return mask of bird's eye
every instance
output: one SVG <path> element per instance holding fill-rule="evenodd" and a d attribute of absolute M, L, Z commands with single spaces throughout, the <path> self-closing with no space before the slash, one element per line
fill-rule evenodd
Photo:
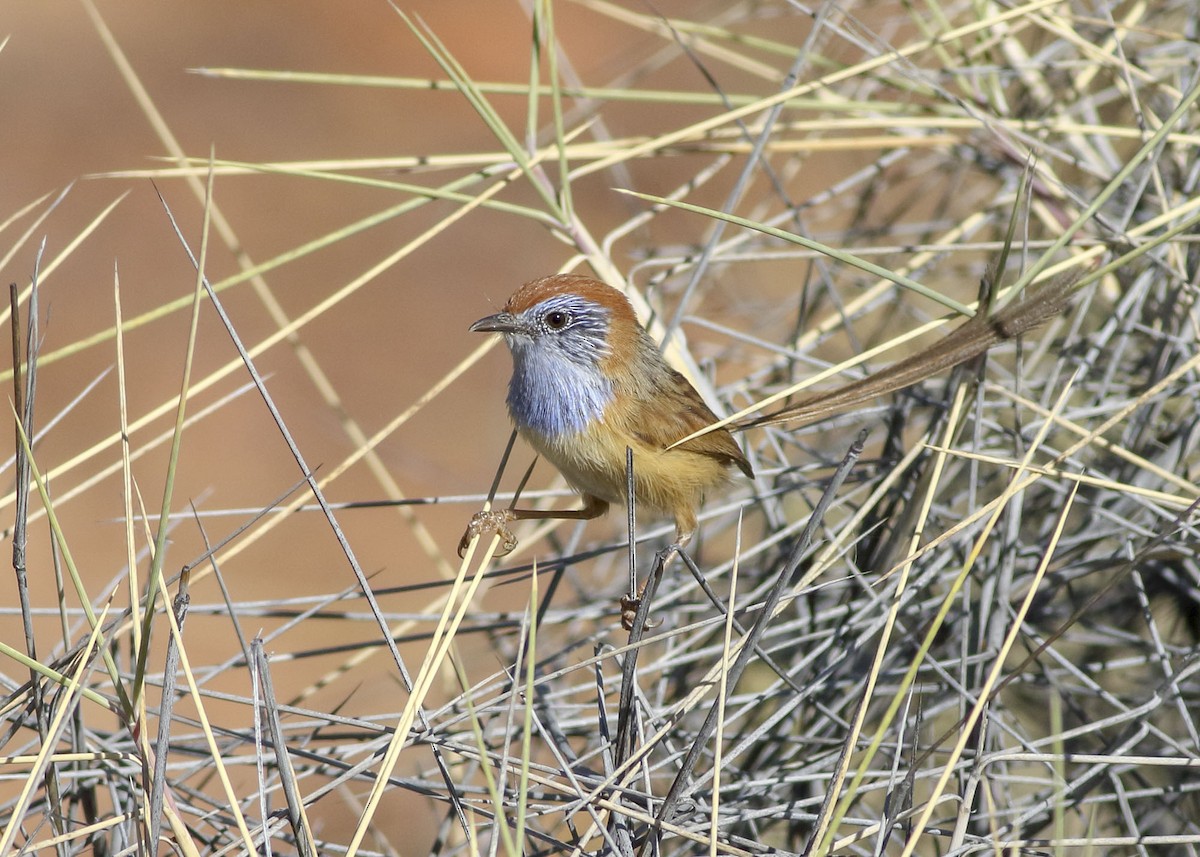
<path fill-rule="evenodd" d="M 545 323 L 551 330 L 561 330 L 565 328 L 570 321 L 569 313 L 559 310 L 548 312 L 545 318 Z"/>

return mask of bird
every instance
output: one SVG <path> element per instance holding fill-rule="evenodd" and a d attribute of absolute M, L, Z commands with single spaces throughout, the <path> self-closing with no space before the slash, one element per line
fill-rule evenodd
<path fill-rule="evenodd" d="M 991 313 L 984 309 L 932 345 L 865 378 L 804 399 L 775 412 L 726 424 L 718 419 L 689 381 L 666 362 L 655 342 L 641 326 L 628 299 L 614 287 L 582 274 L 557 274 L 526 282 L 511 295 L 502 311 L 475 321 L 468 330 L 502 334 L 512 355 L 513 369 L 507 396 L 508 411 L 520 437 L 555 466 L 583 501 L 577 510 L 508 509 L 476 513 L 460 541 L 458 551 L 463 557 L 474 539 L 490 531 L 501 537 L 496 554 L 501 557 L 517 547 L 508 523 L 528 519 L 589 520 L 603 515 L 611 505 L 627 503 L 626 450 L 633 451 L 635 500 L 638 506 L 675 519 L 675 534 L 662 565 L 685 548 L 694 534 L 704 494 L 727 483 L 734 467 L 753 480 L 755 471 L 730 432 L 782 424 L 804 424 L 915 384 L 1030 331 L 1064 310 L 1080 281 L 1071 275 L 1036 286 L 1025 297 Z M 622 599 L 622 623 L 628 630 L 641 597 Z M 984 291 L 993 296 L 991 272 L 984 280 Z"/>
<path fill-rule="evenodd" d="M 509 509 L 476 514 L 459 545 L 460 557 L 474 537 L 492 530 L 503 537 L 497 553 L 502 556 L 517 545 L 506 525 L 515 520 L 538 519 L 590 520 L 627 501 L 626 449 L 633 450 L 634 495 L 638 508 L 674 519 L 675 531 L 670 550 L 682 550 L 694 535 L 704 494 L 726 483 L 734 467 L 753 480 L 753 467 L 729 431 L 722 428 L 673 446 L 718 419 L 689 381 L 667 363 L 652 337 L 642 328 L 628 299 L 615 287 L 582 274 L 557 274 L 526 282 L 511 295 L 502 311 L 475 321 L 468 330 L 502 334 L 512 355 L 513 369 L 507 396 L 507 409 L 519 435 L 540 455 L 554 465 L 583 500 L 580 510 Z"/>

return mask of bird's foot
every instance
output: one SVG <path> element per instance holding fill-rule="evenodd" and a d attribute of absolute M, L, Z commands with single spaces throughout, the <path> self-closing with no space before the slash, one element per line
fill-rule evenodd
<path fill-rule="evenodd" d="M 500 542 L 494 554 L 495 557 L 503 557 L 515 550 L 518 542 L 508 526 L 516 517 L 510 509 L 481 511 L 474 514 L 458 545 L 458 555 L 463 558 L 473 538 L 488 535 L 499 535 Z"/>
<path fill-rule="evenodd" d="M 627 631 L 631 631 L 633 627 L 647 587 L 651 578 L 647 578 L 642 584 L 635 598 L 627 595 L 620 599 L 622 628 Z M 692 533 L 688 533 L 660 551 L 656 554 L 655 570 L 651 573 L 660 575 L 681 552 Z M 646 621 L 645 628 L 650 629 L 655 628 L 662 624 L 662 620 Z"/>
<path fill-rule="evenodd" d="M 637 612 L 641 605 L 641 598 L 626 595 L 620 599 L 621 615 L 621 620 L 622 628 L 627 632 L 633 629 Z"/>
<path fill-rule="evenodd" d="M 645 586 L 644 584 L 636 597 L 624 596 L 620 599 L 622 629 L 628 632 L 633 630 L 638 612 L 641 608 Z M 644 629 L 649 630 L 659 627 L 662 623 L 662 619 L 648 620 L 644 624 Z"/>

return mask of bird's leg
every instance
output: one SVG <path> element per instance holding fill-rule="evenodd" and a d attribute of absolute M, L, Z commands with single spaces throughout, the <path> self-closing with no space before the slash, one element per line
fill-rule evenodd
<path fill-rule="evenodd" d="M 590 520 L 605 514 L 610 503 L 594 496 L 585 494 L 583 508 L 576 510 L 544 510 L 511 508 L 477 512 L 472 518 L 458 546 L 458 555 L 463 558 L 472 539 L 485 534 L 498 534 L 502 541 L 494 555 L 502 558 L 516 548 L 517 541 L 507 524 L 521 520 Z"/>
<path fill-rule="evenodd" d="M 677 520 L 675 540 L 662 551 L 651 575 L 644 580 L 639 587 L 635 597 L 623 596 L 620 601 L 622 626 L 627 632 L 632 630 L 635 618 L 651 579 L 655 573 L 663 575 L 671 563 L 690 541 L 694 533 L 696 524 L 694 514 L 690 522 Z M 650 627 L 659 623 L 655 622 L 647 623 Z"/>

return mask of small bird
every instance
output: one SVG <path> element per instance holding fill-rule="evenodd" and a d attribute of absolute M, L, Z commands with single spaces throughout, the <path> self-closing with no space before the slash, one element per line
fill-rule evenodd
<path fill-rule="evenodd" d="M 731 466 L 754 478 L 752 467 L 734 439 L 688 381 L 666 363 L 653 340 L 639 324 L 630 303 L 618 290 L 587 276 L 559 274 L 527 282 L 510 297 L 503 311 L 476 321 L 470 331 L 503 333 L 514 361 L 506 404 L 520 436 L 555 466 L 582 497 L 584 506 L 577 510 L 508 509 L 476 514 L 458 546 L 462 557 L 473 538 L 489 532 L 501 535 L 500 557 L 517 546 L 506 524 L 523 519 L 592 519 L 605 513 L 610 505 L 626 503 L 626 448 L 633 449 L 637 505 L 673 517 L 677 530 L 667 558 L 687 545 L 697 526 L 697 513 L 706 492 L 727 482 Z M 868 377 L 807 398 L 773 413 L 730 424 L 736 430 L 786 423 L 803 424 L 909 386 L 981 354 L 997 344 L 1023 335 L 1064 310 L 1079 281 L 1069 276 L 1040 285 L 1022 299 L 993 312 L 982 310 L 936 343 Z M 638 599 L 627 599 L 621 620 L 627 629 Z"/>
<path fill-rule="evenodd" d="M 696 529 L 698 511 L 706 492 L 727 482 L 731 466 L 753 479 L 753 468 L 727 429 L 719 429 L 670 448 L 676 443 L 718 419 L 685 377 L 666 363 L 653 339 L 642 329 L 628 300 L 617 289 L 584 275 L 559 274 L 527 282 L 510 297 L 502 312 L 475 321 L 470 331 L 503 333 L 514 363 L 507 398 L 508 411 L 520 435 L 558 470 L 583 499 L 582 509 L 565 511 L 514 509 L 476 515 L 459 545 L 460 556 L 474 536 L 491 531 L 502 535 L 501 556 L 517 544 L 505 524 L 522 519 L 592 519 L 605 513 L 610 504 L 625 504 L 627 497 L 626 448 L 632 448 L 637 506 L 675 519 L 674 549 L 685 547 Z"/>

